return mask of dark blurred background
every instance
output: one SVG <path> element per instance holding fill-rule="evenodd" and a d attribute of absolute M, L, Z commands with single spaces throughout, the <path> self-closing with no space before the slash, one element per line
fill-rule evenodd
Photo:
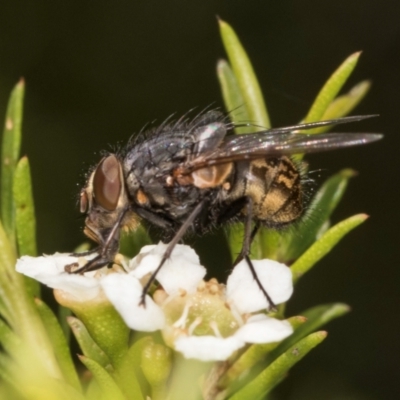
<path fill-rule="evenodd" d="M 361 114 L 378 113 L 382 116 L 346 129 L 386 133 L 385 140 L 373 145 L 309 157 L 311 168 L 321 169 L 321 181 L 343 167 L 352 167 L 361 173 L 351 183 L 344 200 L 335 214 L 334 222 L 359 212 L 371 214 L 367 223 L 353 232 L 298 285 L 290 310 L 293 314 L 316 304 L 339 301 L 351 304 L 352 314 L 329 324 L 329 338 L 292 370 L 286 382 L 276 393 L 276 399 L 397 399 L 399 370 L 399 324 L 397 319 L 400 277 L 398 262 L 399 184 L 397 155 L 400 142 L 398 127 L 398 94 L 400 90 L 400 4 L 398 0 L 296 1 L 182 0 L 150 1 L 87 1 L 1 0 L 0 7 L 0 110 L 4 113 L 9 92 L 20 77 L 24 77 L 27 85 L 24 119 L 23 153 L 29 156 L 33 175 L 40 252 L 70 251 L 83 240 L 82 223 L 76 205 L 77 194 L 87 167 L 99 160 L 99 151 L 119 142 L 123 142 L 146 123 L 155 119 L 161 121 L 173 112 L 180 114 L 195 106 L 222 105 L 215 69 L 216 61 L 225 56 L 219 36 L 216 15 L 233 25 L 250 55 L 264 92 L 274 126 L 296 123 L 304 116 L 320 87 L 337 66 L 353 51 L 364 50 L 360 62 L 347 87 L 369 77 L 373 82 L 373 89 L 356 111 Z M 205 239 L 208 247 L 214 241 Z M 209 253 L 220 251 L 211 247 Z"/>

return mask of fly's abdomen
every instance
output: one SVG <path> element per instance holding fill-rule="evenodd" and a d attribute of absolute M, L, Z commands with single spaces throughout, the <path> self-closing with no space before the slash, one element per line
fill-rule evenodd
<path fill-rule="evenodd" d="M 251 197 L 254 206 L 253 211 L 254 217 L 268 226 L 272 228 L 278 228 L 288 224 L 298 219 L 303 213 L 302 190 L 301 173 L 291 159 L 287 157 L 281 157 L 277 158 L 268 158 L 255 160 L 249 163 L 245 189 L 245 195 Z"/>

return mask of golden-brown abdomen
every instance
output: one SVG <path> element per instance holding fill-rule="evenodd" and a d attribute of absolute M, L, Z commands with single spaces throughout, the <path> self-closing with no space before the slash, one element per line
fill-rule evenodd
<path fill-rule="evenodd" d="M 292 222 L 299 218 L 303 214 L 301 175 L 299 170 L 290 158 L 283 156 L 283 157 L 259 159 L 249 163 L 244 190 L 244 194 L 252 198 L 254 207 L 253 212 L 254 218 L 260 220 L 268 226 L 273 227 L 283 226 Z"/>

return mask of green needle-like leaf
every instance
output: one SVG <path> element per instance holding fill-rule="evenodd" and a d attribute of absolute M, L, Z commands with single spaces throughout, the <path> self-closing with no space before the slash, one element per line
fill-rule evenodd
<path fill-rule="evenodd" d="M 78 319 L 71 316 L 67 317 L 67 321 L 82 351 L 85 356 L 93 360 L 103 367 L 107 367 L 110 365 L 110 361 L 106 354 L 100 348 L 94 341 L 89 334 L 86 328 L 82 322 Z"/>
<path fill-rule="evenodd" d="M 20 255 L 37 256 L 36 241 L 36 226 L 32 187 L 29 162 L 27 157 L 23 157 L 18 163 L 15 170 L 13 191 L 16 208 L 16 219 L 17 237 L 19 252 Z"/>
<path fill-rule="evenodd" d="M 16 368 L 14 360 L 10 357 L 4 353 L 0 353 L 0 378 L 2 379 L 2 383 L 6 383 L 10 385 L 11 387 L 7 387 L 7 389 L 11 389 L 12 386 L 16 386 L 14 377 L 16 376 L 15 371 Z M 2 398 L 6 399 L 7 397 L 1 397 L 0 395 L 0 398 Z M 8 397 L 8 398 L 13 399 L 13 397 Z"/>
<path fill-rule="evenodd" d="M 219 24 L 222 40 L 239 87 L 246 106 L 250 122 L 260 126 L 264 129 L 270 127 L 270 122 L 265 103 L 263 97 L 262 92 L 250 61 L 245 50 L 236 34 L 230 25 L 219 19 Z M 259 130 L 260 128 L 253 127 L 253 131 Z"/>
<path fill-rule="evenodd" d="M 21 337 L 23 343 L 32 354 L 33 362 L 43 363 L 43 366 L 49 375 L 56 377 L 61 377 L 59 366 L 55 359 L 51 343 L 41 320 L 31 298 L 26 294 L 23 278 L 20 274 L 15 271 L 15 255 L 5 233 L 0 223 L 0 290 L 2 295 L 2 299 L 0 303 L 2 315 L 7 321 L 12 329 Z M 25 347 L 21 349 L 25 351 Z"/>
<path fill-rule="evenodd" d="M 95 379 L 99 385 L 102 393 L 102 399 L 123 400 L 127 400 L 123 394 L 118 386 L 110 374 L 99 364 L 95 361 L 85 356 L 79 356 L 79 358 L 84 365 L 91 371 Z"/>
<path fill-rule="evenodd" d="M 303 122 L 309 122 L 320 121 L 331 103 L 337 95 L 351 74 L 355 67 L 362 52 L 356 52 L 348 57 L 329 78 L 318 94 L 315 100 Z M 308 131 L 309 134 L 314 131 Z"/>
<path fill-rule="evenodd" d="M 220 59 L 217 64 L 217 76 L 219 81 L 222 94 L 224 100 L 225 108 L 229 114 L 230 120 L 236 124 L 248 123 L 250 119 L 244 99 L 235 76 L 229 64 L 226 60 Z M 246 133 L 252 130 L 251 127 L 246 126 L 244 127 L 235 127 L 235 133 L 237 134 Z"/>
<path fill-rule="evenodd" d="M 265 360 L 267 355 L 277 347 L 280 343 L 269 343 L 265 344 L 256 344 L 250 345 L 246 351 L 235 361 L 222 377 L 218 383 L 218 387 L 222 388 L 226 388 L 236 381 L 248 371 L 256 364 L 263 360 Z M 308 320 L 302 316 L 294 316 L 286 320 L 293 326 L 291 327 L 296 330 Z"/>
<path fill-rule="evenodd" d="M 21 343 L 21 339 L 13 332 L 7 323 L 0 319 L 0 342 L 2 347 L 8 354 L 12 355 L 13 353 L 18 347 Z"/>
<path fill-rule="evenodd" d="M 275 387 L 279 382 L 283 380 L 290 368 L 303 358 L 307 353 L 323 341 L 326 337 L 327 333 L 323 331 L 312 334 L 303 339 L 294 346 L 290 348 L 283 354 L 279 357 L 248 384 L 243 388 L 231 396 L 228 400 L 257 400 L 261 399 Z"/>
<path fill-rule="evenodd" d="M 295 282 L 303 275 L 331 250 L 346 234 L 365 221 L 369 217 L 365 214 L 359 214 L 342 221 L 331 228 L 316 242 L 293 264 L 291 268 L 294 282 Z"/>
<path fill-rule="evenodd" d="M 14 176 L 13 191 L 15 207 L 15 214 L 16 230 L 19 255 L 37 256 L 36 243 L 36 224 L 31 179 L 29 163 L 27 157 L 23 157 L 18 163 L 15 170 Z M 25 283 L 29 294 L 33 297 L 40 297 L 40 285 L 38 281 L 28 277 L 24 277 Z"/>
<path fill-rule="evenodd" d="M 53 346 L 54 352 L 62 372 L 67 382 L 77 390 L 81 390 L 80 382 L 73 363 L 67 341 L 57 319 L 49 307 L 44 302 L 39 299 L 35 299 L 35 302 L 40 315 L 45 326 Z"/>
<path fill-rule="evenodd" d="M 121 361 L 128 349 L 129 333 L 129 329 L 118 313 L 109 301 L 104 297 L 99 296 L 89 301 L 77 300 L 76 298 L 64 296 L 58 296 L 59 292 L 56 292 L 56 299 L 61 304 L 71 309 L 74 313 L 82 322 L 85 326 L 94 342 L 102 349 L 109 358 L 114 368 Z"/>
<path fill-rule="evenodd" d="M 24 82 L 22 79 L 15 87 L 11 94 L 7 109 L 3 134 L 1 164 L 1 217 L 3 225 L 12 246 L 14 246 L 15 240 L 15 214 L 13 196 L 13 180 L 15 168 L 19 157 L 21 140 L 22 115 L 23 111 Z"/>
<path fill-rule="evenodd" d="M 68 326 L 67 317 L 71 316 L 72 312 L 71 310 L 67 308 L 60 305 L 58 308 L 58 312 L 57 315 L 60 326 L 64 334 L 67 343 L 71 342 L 70 341 L 71 330 L 69 324 Z"/>
<path fill-rule="evenodd" d="M 346 304 L 340 303 L 331 303 L 333 304 L 320 305 L 308 310 L 301 314 L 305 321 L 305 322 L 296 328 L 293 334 L 284 340 L 269 353 L 267 357 L 267 364 L 272 362 L 289 348 L 294 345 L 303 338 L 332 320 L 342 316 L 349 312 L 350 308 Z"/>
<path fill-rule="evenodd" d="M 326 120 L 339 118 L 348 115 L 361 101 L 365 97 L 369 90 L 371 86 L 371 82 L 366 80 L 359 83 L 352 88 L 349 92 L 334 99 L 330 104 L 323 115 L 321 120 Z M 327 131 L 331 129 L 333 125 L 326 127 L 317 128 L 312 131 L 315 133 L 319 133 Z"/>
<path fill-rule="evenodd" d="M 17 282 L 15 282 L 15 273 L 14 268 L 16 260 L 15 252 L 10 243 L 6 233 L 0 221 L 0 288 L 1 292 L 0 303 L 0 310 L 1 314 L 11 326 L 17 317 L 15 305 L 13 301 L 13 297 L 19 287 Z"/>
<path fill-rule="evenodd" d="M 237 224 L 232 224 L 232 225 L 225 228 L 225 233 L 229 244 L 230 254 L 231 252 L 232 261 L 234 261 L 239 254 L 241 250 L 243 245 L 244 231 L 243 224 L 239 223 Z"/>

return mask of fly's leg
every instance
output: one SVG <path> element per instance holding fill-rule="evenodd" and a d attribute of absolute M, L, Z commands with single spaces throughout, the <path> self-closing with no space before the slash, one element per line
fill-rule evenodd
<path fill-rule="evenodd" d="M 233 264 L 232 267 L 234 267 L 244 258 L 246 254 L 250 254 L 251 245 L 260 227 L 260 225 L 258 221 L 257 221 L 251 232 L 250 237 L 248 241 L 248 248 L 246 245 L 245 240 L 244 242 L 241 251 L 238 255 Z"/>
<path fill-rule="evenodd" d="M 73 269 L 77 267 L 77 263 L 73 263 L 65 266 L 64 270 L 69 273 L 80 274 L 90 271 L 96 270 L 108 265 L 112 264 L 117 253 L 119 249 L 120 229 L 121 224 L 129 208 L 127 205 L 121 212 L 117 220 L 111 230 L 108 234 L 106 239 L 103 244 L 96 249 L 95 250 L 99 252 L 98 256 L 87 262 L 86 264 L 79 268 Z M 78 256 L 86 255 L 94 253 L 96 251 L 91 251 L 83 253 L 78 253 Z"/>
<path fill-rule="evenodd" d="M 245 228 L 243 244 L 242 249 L 234 264 L 235 265 L 243 259 L 245 260 L 248 266 L 255 281 L 267 300 L 269 304 L 269 310 L 275 312 L 276 312 L 277 308 L 270 296 L 263 286 L 259 279 L 251 260 L 249 256 L 251 244 L 260 226 L 256 222 L 256 224 L 252 231 L 253 201 L 249 196 L 247 202 L 246 208 L 247 214 L 246 212 Z"/>
<path fill-rule="evenodd" d="M 163 255 L 160 263 L 156 269 L 152 274 L 143 289 L 140 302 L 139 304 L 145 306 L 145 297 L 154 281 L 158 273 L 162 267 L 171 255 L 174 248 L 183 237 L 203 208 L 205 204 L 204 200 L 198 204 L 177 232 L 169 244 L 164 254 Z"/>
<path fill-rule="evenodd" d="M 110 262 L 106 257 L 105 259 L 102 255 L 98 255 L 93 259 L 86 263 L 86 264 L 79 268 L 75 269 L 74 268 L 78 266 L 78 263 L 74 263 L 66 265 L 64 268 L 66 272 L 76 274 L 83 274 L 83 273 L 99 269 L 105 266 L 110 264 Z"/>

